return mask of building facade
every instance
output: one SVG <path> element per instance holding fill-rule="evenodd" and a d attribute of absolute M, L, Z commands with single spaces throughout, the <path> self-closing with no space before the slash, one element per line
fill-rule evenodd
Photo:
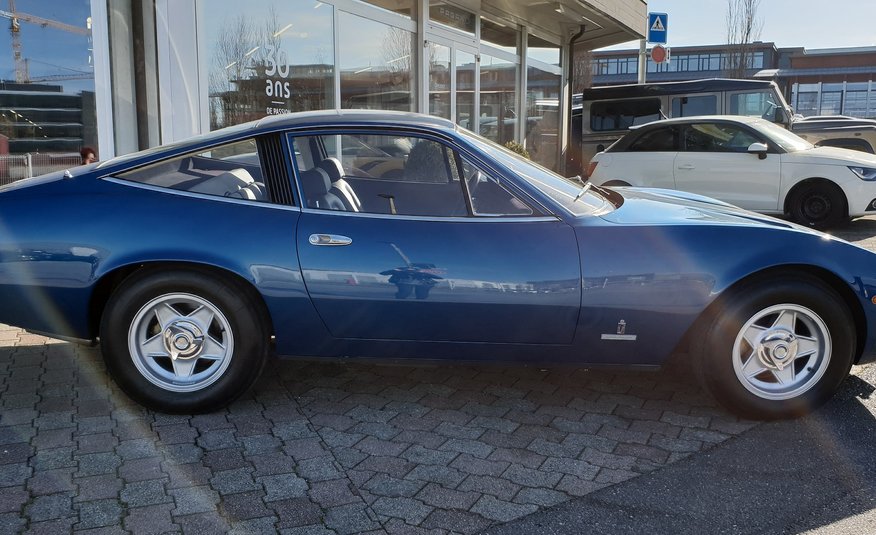
<path fill-rule="evenodd" d="M 820 115 L 845 115 L 862 118 L 876 118 L 876 47 L 863 47 L 807 50 L 801 47 L 778 48 L 771 42 L 756 42 L 750 46 L 743 77 L 771 80 L 776 82 L 795 111 L 805 116 Z M 730 57 L 733 53 L 727 45 L 672 47 L 670 62 L 658 64 L 648 59 L 646 77 L 649 82 L 679 81 L 730 76 L 728 66 L 733 63 Z M 638 77 L 637 50 L 593 51 L 589 67 L 593 86 L 636 83 Z"/>

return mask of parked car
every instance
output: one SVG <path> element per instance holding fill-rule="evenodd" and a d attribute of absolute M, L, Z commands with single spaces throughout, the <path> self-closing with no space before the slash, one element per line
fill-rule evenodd
<path fill-rule="evenodd" d="M 691 354 L 686 364 L 699 370 L 706 387 L 733 412 L 764 418 L 790 417 L 811 410 L 831 396 L 854 363 L 869 362 L 876 356 L 876 256 L 841 240 L 703 197 L 664 190 L 614 190 L 569 181 L 443 119 L 402 113 L 333 111 L 285 115 L 222 130 L 183 142 L 21 182 L 0 189 L 0 322 L 82 343 L 100 343 L 108 371 L 132 399 L 167 413 L 209 411 L 232 401 L 255 381 L 270 356 L 506 362 L 657 369 L 673 354 Z M 343 165 L 344 148 L 400 144 L 411 147 L 395 166 L 382 154 L 390 174 L 361 176 Z"/>
<path fill-rule="evenodd" d="M 635 129 L 591 160 L 587 174 L 595 184 L 668 188 L 709 196 L 746 209 L 768 214 L 785 214 L 801 224 L 818 228 L 836 226 L 853 217 L 876 212 L 876 155 L 832 147 L 817 147 L 771 122 L 756 118 L 728 116 L 701 116 L 653 122 Z"/>

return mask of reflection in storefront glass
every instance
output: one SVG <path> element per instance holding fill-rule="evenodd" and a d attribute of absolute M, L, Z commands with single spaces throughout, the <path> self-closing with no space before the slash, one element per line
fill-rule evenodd
<path fill-rule="evenodd" d="M 25 11 L 48 22 L 34 22 L 26 18 L 16 18 L 13 27 L 10 20 L 0 17 L 0 130 L 0 185 L 22 178 L 78 165 L 81 160 L 78 152 L 84 147 L 97 148 L 97 133 L 90 19 L 90 2 L 82 0 L 62 2 L 22 2 Z M 13 33 L 18 43 L 14 50 L 12 41 Z M 7 9 L 6 2 L 1 2 L 0 9 Z"/>
<path fill-rule="evenodd" d="M 550 169 L 557 169 L 557 151 L 559 131 L 559 94 L 561 87 L 560 75 L 549 72 L 530 66 L 528 70 L 527 85 L 527 101 L 526 146 L 533 160 Z"/>
<path fill-rule="evenodd" d="M 251 0 L 245 3 L 230 1 L 204 2 L 201 9 L 205 9 L 203 38 L 204 47 L 209 63 L 209 108 L 211 129 L 216 129 L 272 115 L 333 107 L 334 54 L 332 6 L 315 0 Z"/>
<path fill-rule="evenodd" d="M 450 93 L 451 76 L 450 47 L 433 43 L 429 43 L 428 47 L 429 75 L 429 114 L 450 119 L 451 106 Z"/>
<path fill-rule="evenodd" d="M 412 53 L 415 34 L 408 31 L 341 11 L 338 18 L 339 22 L 338 34 L 339 38 L 341 86 L 341 108 L 396 110 L 401 111 L 416 111 L 412 70 L 415 60 Z"/>
<path fill-rule="evenodd" d="M 502 144 L 515 140 L 515 130 L 517 121 L 516 102 L 517 73 L 518 69 L 517 64 L 481 53 L 480 72 L 480 111 L 479 128 L 481 135 Z"/>
<path fill-rule="evenodd" d="M 476 68 L 475 55 L 457 50 L 456 55 L 456 123 L 466 128 L 470 129 L 474 128 L 475 111 L 474 100 Z"/>

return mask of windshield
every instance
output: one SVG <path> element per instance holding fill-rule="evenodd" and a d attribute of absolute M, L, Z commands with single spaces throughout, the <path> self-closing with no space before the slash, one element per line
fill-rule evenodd
<path fill-rule="evenodd" d="M 458 128 L 459 132 L 469 141 L 482 151 L 490 155 L 517 175 L 522 178 L 559 204 L 573 215 L 596 215 L 604 213 L 615 206 L 593 189 L 584 191 L 583 184 L 560 176 L 553 172 L 499 145 L 463 128 Z"/>
<path fill-rule="evenodd" d="M 813 145 L 796 135 L 782 127 L 767 121 L 758 121 L 750 125 L 764 134 L 772 141 L 780 146 L 784 149 L 789 152 L 812 149 Z"/>

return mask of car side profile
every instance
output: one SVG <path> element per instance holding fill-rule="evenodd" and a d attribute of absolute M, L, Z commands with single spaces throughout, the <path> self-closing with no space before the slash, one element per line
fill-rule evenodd
<path fill-rule="evenodd" d="M 876 155 L 832 147 L 816 147 L 779 126 L 759 118 L 728 116 L 702 116 L 658 121 L 636 128 L 590 161 L 589 179 L 601 185 L 627 185 L 676 189 L 712 197 L 746 209 L 768 214 L 784 215 L 801 224 L 817 228 L 827 228 L 841 224 L 850 218 L 876 212 Z"/>
<path fill-rule="evenodd" d="M 684 364 L 698 371 L 703 383 L 728 409 L 748 417 L 781 418 L 809 412 L 830 397 L 855 363 L 870 362 L 876 355 L 876 255 L 830 236 L 699 196 L 666 190 L 608 189 L 572 182 L 443 119 L 412 114 L 359 111 L 323 111 L 268 118 L 155 149 L 20 182 L 0 189 L 0 322 L 80 343 L 99 343 L 110 375 L 134 400 L 164 412 L 205 412 L 228 404 L 253 384 L 270 357 L 387 359 L 420 362 L 495 361 L 544 365 L 658 369 L 674 354 L 690 354 Z"/>

